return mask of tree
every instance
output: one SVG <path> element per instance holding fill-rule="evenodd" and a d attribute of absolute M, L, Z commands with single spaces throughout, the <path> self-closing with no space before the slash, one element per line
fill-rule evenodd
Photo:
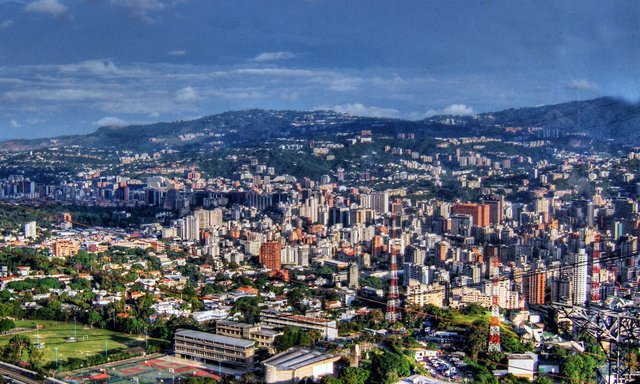
<path fill-rule="evenodd" d="M 553 382 L 548 376 L 544 375 L 539 375 L 533 382 L 533 384 L 553 384 Z"/>
<path fill-rule="evenodd" d="M 299 332 L 298 335 L 297 345 L 303 346 L 307 346 L 311 345 L 315 343 L 320 339 L 322 335 L 321 335 L 320 331 L 316 330 L 311 330 L 309 331 Z"/>
<path fill-rule="evenodd" d="M 519 340 L 507 333 L 501 334 L 501 343 L 502 347 L 505 352 L 516 353 L 522 353 L 526 352 L 530 349 L 530 345 L 523 343 Z"/>
<path fill-rule="evenodd" d="M 5 332 L 11 329 L 15 328 L 15 324 L 12 320 L 4 318 L 2 319 L 0 319 L 0 332 Z"/>
<path fill-rule="evenodd" d="M 100 315 L 96 310 L 92 309 L 88 311 L 87 317 L 87 321 L 90 326 L 93 326 L 100 323 L 102 319 Z"/>
<path fill-rule="evenodd" d="M 293 307 L 294 307 L 305 297 L 305 293 L 303 289 L 300 287 L 296 287 L 292 289 L 287 293 L 287 300 L 289 305 Z"/>
<path fill-rule="evenodd" d="M 355 367 L 347 367 L 342 370 L 340 377 L 343 384 L 365 384 L 368 379 L 370 375 L 369 371 L 361 368 Z"/>
<path fill-rule="evenodd" d="M 32 369 L 36 371 L 41 371 L 44 360 L 44 350 L 42 349 L 35 348 L 35 346 L 30 346 L 28 353 L 28 361 Z"/>
<path fill-rule="evenodd" d="M 338 378 L 334 376 L 327 375 L 327 376 L 322 377 L 321 382 L 321 384 L 340 384 L 344 383 Z"/>
<path fill-rule="evenodd" d="M 397 382 L 397 378 L 407 376 L 410 374 L 410 365 L 408 360 L 403 356 L 384 350 L 382 353 L 374 355 L 371 362 L 371 381 L 375 384 L 380 384 L 392 382 Z"/>
<path fill-rule="evenodd" d="M 510 373 L 500 379 L 499 382 L 501 384 L 528 384 L 529 380 L 521 378 L 519 378 Z"/>
<path fill-rule="evenodd" d="M 25 360 L 25 352 L 28 357 L 28 352 L 31 348 L 31 341 L 27 336 L 19 334 L 12 337 L 9 341 L 3 352 L 3 357 L 8 361 L 14 363 Z"/>
<path fill-rule="evenodd" d="M 165 321 L 162 319 L 157 319 L 153 324 L 150 330 L 150 335 L 153 337 L 159 338 L 165 340 L 169 340 L 171 333 L 171 332 Z"/>
<path fill-rule="evenodd" d="M 471 327 L 469 327 L 467 335 L 467 342 L 464 347 L 466 353 L 473 359 L 477 359 L 480 352 L 484 351 L 488 338 L 489 333 L 488 330 L 488 325 L 485 321 L 481 320 L 477 320 L 473 322 Z"/>
<path fill-rule="evenodd" d="M 568 377 L 571 383 L 575 384 L 583 382 L 591 382 L 595 380 L 595 372 L 597 365 L 596 359 L 588 355 L 577 354 L 573 354 L 566 357 L 563 362 L 561 369 L 561 374 Z"/>
<path fill-rule="evenodd" d="M 299 328 L 295 327 L 286 327 L 282 335 L 277 336 L 274 341 L 274 347 L 278 352 L 284 351 L 296 345 L 298 341 L 299 335 Z"/>
<path fill-rule="evenodd" d="M 262 303 L 262 299 L 258 297 L 242 297 L 235 302 L 235 310 L 243 314 L 243 321 L 252 324 L 258 322 L 260 317 L 260 309 L 259 304 Z"/>
<path fill-rule="evenodd" d="M 465 307 L 465 308 L 461 309 L 461 312 L 466 315 L 483 315 L 487 312 L 485 308 L 480 305 L 476 304 L 470 304 Z"/>

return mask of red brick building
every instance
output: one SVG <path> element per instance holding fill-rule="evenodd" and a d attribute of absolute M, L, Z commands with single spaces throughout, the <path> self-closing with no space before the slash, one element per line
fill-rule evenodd
<path fill-rule="evenodd" d="M 277 270 L 281 269 L 281 246 L 279 242 L 275 241 L 268 241 L 264 243 L 260 246 L 259 260 L 260 264 L 271 270 Z"/>
<path fill-rule="evenodd" d="M 452 214 L 460 214 L 469 215 L 473 217 L 473 226 L 485 227 L 490 225 L 490 206 L 487 204 L 463 203 L 457 203 L 452 206 Z"/>

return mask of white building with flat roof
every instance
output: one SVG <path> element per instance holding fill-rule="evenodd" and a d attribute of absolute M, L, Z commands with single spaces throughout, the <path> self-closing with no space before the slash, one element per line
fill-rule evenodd
<path fill-rule="evenodd" d="M 517 377 L 527 379 L 533 381 L 537 368 L 538 357 L 536 354 L 529 352 L 525 353 L 519 354 L 510 354 L 507 356 L 508 360 L 508 373 L 512 374 Z"/>
<path fill-rule="evenodd" d="M 294 347 L 287 350 L 262 362 L 265 374 L 265 383 L 270 384 L 292 384 L 297 383 L 306 378 L 312 378 L 316 381 L 323 376 L 334 374 L 334 362 L 340 359 L 340 356 L 333 355 L 307 349 Z"/>

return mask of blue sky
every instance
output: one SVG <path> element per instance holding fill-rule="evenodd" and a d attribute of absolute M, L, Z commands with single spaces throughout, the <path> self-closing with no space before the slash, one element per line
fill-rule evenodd
<path fill-rule="evenodd" d="M 640 97 L 640 5 L 633 1 L 519 1 L 335 0 L 0 0 L 0 139 L 37 137 L 93 132 L 98 126 L 186 119 L 229 110 L 253 108 L 308 110 L 331 109 L 352 114 L 418 119 L 438 113 L 465 114 L 612 95 L 635 101 Z"/>

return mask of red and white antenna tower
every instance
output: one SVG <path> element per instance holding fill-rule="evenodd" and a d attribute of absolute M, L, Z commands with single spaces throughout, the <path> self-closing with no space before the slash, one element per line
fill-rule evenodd
<path fill-rule="evenodd" d="M 491 316 L 489 337 L 488 350 L 489 353 L 494 352 L 501 352 L 500 322 L 499 318 L 500 312 L 498 293 L 499 271 L 499 264 L 498 257 L 494 257 L 493 263 L 494 269 L 492 287 L 492 301 Z"/>
<path fill-rule="evenodd" d="M 401 317 L 397 310 L 399 306 L 399 295 L 398 282 L 397 267 L 395 251 L 395 247 L 392 247 L 393 243 L 390 243 L 391 253 L 390 259 L 391 265 L 390 269 L 389 290 L 386 309 L 386 320 L 391 323 L 395 323 L 396 321 L 400 320 Z"/>

